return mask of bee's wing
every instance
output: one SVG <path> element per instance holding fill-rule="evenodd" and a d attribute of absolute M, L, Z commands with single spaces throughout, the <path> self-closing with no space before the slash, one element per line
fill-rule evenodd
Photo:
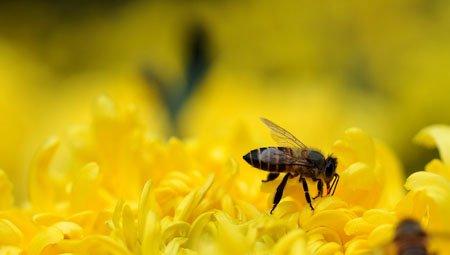
<path fill-rule="evenodd" d="M 291 165 L 299 165 L 307 167 L 309 167 L 311 163 L 306 160 L 306 159 L 294 156 L 286 151 L 274 147 L 270 147 L 262 151 L 260 155 L 260 159 L 262 163 L 280 164 Z"/>
<path fill-rule="evenodd" d="M 298 148 L 305 149 L 308 147 L 304 144 L 288 131 L 269 120 L 261 117 L 261 121 L 271 130 L 271 135 L 274 140 L 281 146 L 294 147 Z"/>

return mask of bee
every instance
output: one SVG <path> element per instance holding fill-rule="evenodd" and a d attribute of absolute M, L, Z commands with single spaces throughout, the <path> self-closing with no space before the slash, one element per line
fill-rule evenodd
<path fill-rule="evenodd" d="M 288 131 L 283 128 L 264 118 L 260 120 L 270 129 L 272 138 L 282 147 L 264 147 L 252 150 L 242 158 L 253 167 L 269 172 L 268 177 L 261 182 L 269 182 L 278 178 L 281 173 L 285 173 L 281 181 L 276 190 L 273 202 L 273 206 L 270 213 L 272 213 L 282 198 L 283 192 L 288 180 L 299 176 L 299 181 L 302 185 L 306 200 L 312 210 L 314 210 L 312 203 L 306 178 L 310 179 L 317 183 L 318 194 L 313 199 L 323 196 L 323 187 L 325 183 L 327 190 L 325 195 L 333 195 L 336 189 L 339 180 L 339 176 L 336 172 L 337 162 L 337 158 L 330 155 L 325 158 L 323 154 L 317 150 L 309 148 Z"/>
<path fill-rule="evenodd" d="M 425 255 L 430 254 L 427 249 L 427 242 L 428 236 L 424 229 L 421 227 L 420 223 L 415 220 L 411 219 L 404 219 L 397 225 L 395 233 L 394 241 L 393 241 L 396 247 L 398 255 Z"/>

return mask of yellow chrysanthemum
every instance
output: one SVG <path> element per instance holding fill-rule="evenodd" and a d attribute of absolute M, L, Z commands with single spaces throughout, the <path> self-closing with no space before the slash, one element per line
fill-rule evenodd
<path fill-rule="evenodd" d="M 148 124 L 142 120 L 136 107 L 119 107 L 109 97 L 103 96 L 97 99 L 93 107 L 93 117 L 90 125 L 74 128 L 63 138 L 52 137 L 43 145 L 30 163 L 29 202 L 25 208 L 13 207 L 12 184 L 4 173 L 0 171 L 0 251 L 4 254 L 58 254 L 62 253 L 95 254 L 361 254 L 384 250 L 392 240 L 395 224 L 404 217 L 415 217 L 425 224 L 430 231 L 440 232 L 450 230 L 450 225 L 445 216 L 449 212 L 448 155 L 450 128 L 443 126 L 432 126 L 419 133 L 417 140 L 429 146 L 437 144 L 441 152 L 442 161 L 434 160 L 427 167 L 427 171 L 412 174 L 406 182 L 407 194 L 403 193 L 401 168 L 395 157 L 385 145 L 356 128 L 348 129 L 342 138 L 335 143 L 331 151 L 339 160 L 338 173 L 342 176 L 335 196 L 319 198 L 314 201 L 315 210 L 311 211 L 305 204 L 304 195 L 297 181 L 288 182 L 283 200 L 271 216 L 269 210 L 277 181 L 261 184 L 257 170 L 248 168 L 245 163 L 228 155 L 231 150 L 220 146 L 212 146 L 193 139 L 184 141 L 173 138 L 164 143 L 149 132 Z M 443 243 L 433 243 L 432 248 L 442 251 Z"/>

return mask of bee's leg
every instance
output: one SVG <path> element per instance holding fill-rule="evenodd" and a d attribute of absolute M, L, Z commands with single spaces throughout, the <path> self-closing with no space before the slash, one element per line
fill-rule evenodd
<path fill-rule="evenodd" d="M 288 172 L 283 178 L 281 182 L 278 186 L 274 197 L 273 206 L 270 212 L 271 215 L 273 211 L 276 207 L 280 201 L 282 197 L 284 189 L 286 185 L 287 181 L 291 176 Z"/>
<path fill-rule="evenodd" d="M 318 194 L 314 197 L 313 198 L 313 199 L 317 199 L 318 197 L 322 197 L 323 193 L 323 181 L 320 179 L 318 179 L 317 182 L 317 186 Z"/>
<path fill-rule="evenodd" d="M 306 200 L 308 203 L 311 209 L 314 211 L 314 209 L 311 202 L 311 198 L 309 192 L 308 183 L 307 185 L 306 179 L 301 176 L 300 177 L 300 181 L 302 182 L 303 188 L 305 195 Z"/>
<path fill-rule="evenodd" d="M 269 173 L 266 179 L 267 180 L 262 180 L 262 182 L 269 182 L 275 180 L 279 175 L 279 173 L 278 173 L 273 172 Z"/>
<path fill-rule="evenodd" d="M 329 182 L 327 180 L 326 184 L 327 194 L 326 192 L 327 197 L 330 193 L 331 189 L 330 190 L 331 187 Z"/>
<path fill-rule="evenodd" d="M 332 191 L 334 187 L 337 183 L 336 183 L 339 179 L 339 175 L 337 174 L 335 174 L 332 179 L 331 184 L 331 185 L 327 183 L 327 194 L 325 195 L 330 195 L 328 194 L 332 193 L 331 196 L 335 193 L 333 192 Z"/>
<path fill-rule="evenodd" d="M 339 182 L 340 177 L 336 172 L 335 177 L 336 181 L 334 182 L 334 186 L 333 190 L 331 194 L 333 196 L 337 187 L 338 182 Z"/>

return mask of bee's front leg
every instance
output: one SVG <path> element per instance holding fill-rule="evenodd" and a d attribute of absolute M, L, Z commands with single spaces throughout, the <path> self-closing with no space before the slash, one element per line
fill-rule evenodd
<path fill-rule="evenodd" d="M 313 198 L 313 199 L 317 199 L 318 197 L 322 197 L 323 193 L 323 183 L 322 179 L 318 179 L 317 182 L 317 186 L 318 194 L 314 197 Z"/>

